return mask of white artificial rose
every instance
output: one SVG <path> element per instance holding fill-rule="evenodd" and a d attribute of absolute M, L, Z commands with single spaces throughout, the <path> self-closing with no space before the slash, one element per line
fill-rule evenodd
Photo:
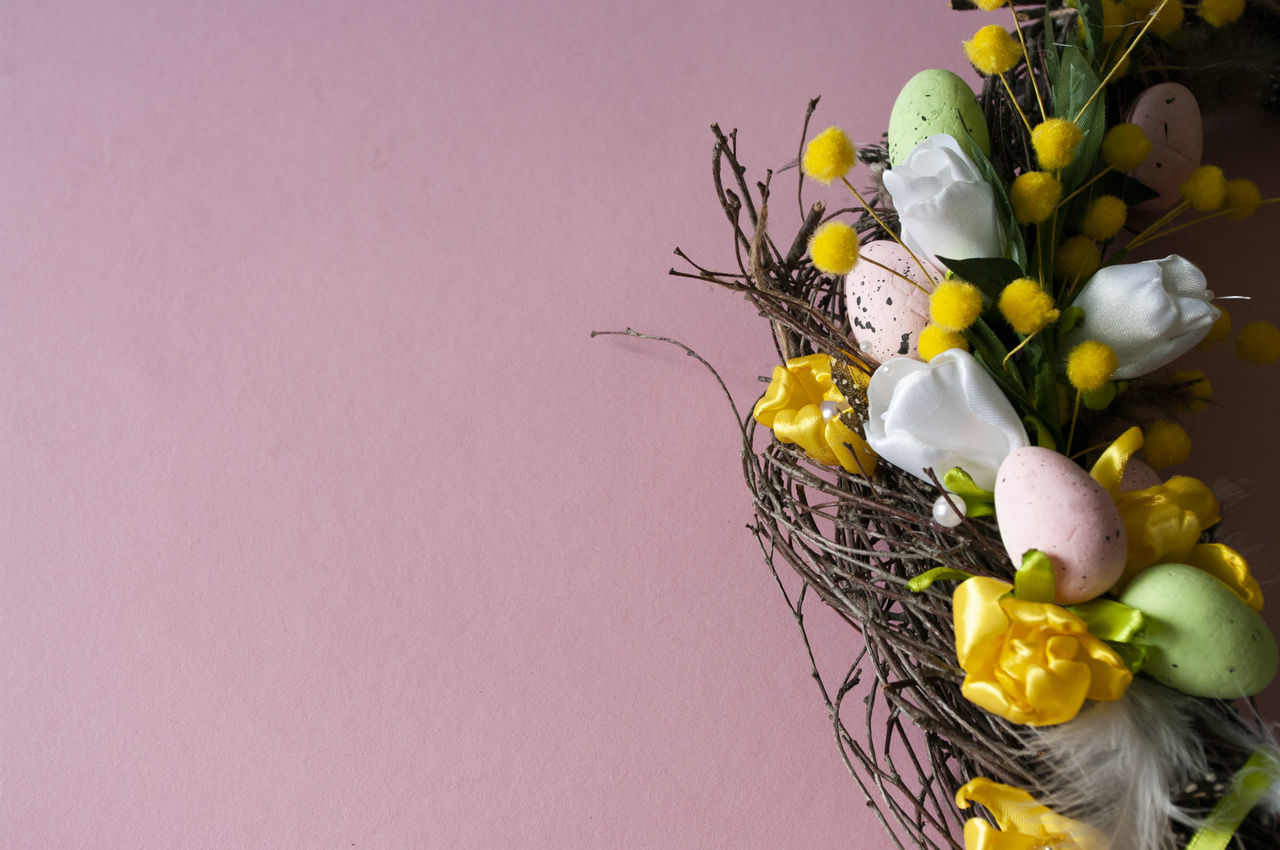
<path fill-rule="evenodd" d="M 1084 320 L 1066 339 L 1065 351 L 1087 338 L 1101 342 L 1114 348 L 1119 365 L 1113 376 L 1117 379 L 1130 379 L 1153 371 L 1169 363 L 1202 341 L 1221 313 L 1209 302 L 1213 295 L 1206 287 L 1205 277 L 1197 267 L 1180 256 L 1172 255 L 1163 259 L 1102 268 L 1090 278 L 1072 304 L 1084 310 Z"/>
<path fill-rule="evenodd" d="M 901 225 L 901 238 L 912 251 L 942 268 L 939 258 L 963 259 L 1006 256 L 1007 238 L 997 212 L 995 192 L 952 136 L 940 134 L 930 137 L 917 145 L 902 164 L 883 173 L 883 181 L 897 211 Z"/>
<path fill-rule="evenodd" d="M 937 355 L 927 364 L 911 358 L 897 358 L 887 361 L 873 373 L 867 390 L 869 411 L 865 430 L 867 443 L 885 460 L 927 482 L 924 469 L 931 468 L 939 482 L 950 467 L 961 466 L 981 488 L 993 490 L 999 465 L 1009 453 L 1030 444 L 1022 422 L 1000 388 L 973 356 L 961 349 L 951 349 Z"/>

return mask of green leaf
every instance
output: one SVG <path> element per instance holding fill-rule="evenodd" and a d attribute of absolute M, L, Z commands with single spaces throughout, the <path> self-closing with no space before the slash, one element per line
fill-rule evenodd
<path fill-rule="evenodd" d="M 1146 647 L 1124 643 L 1107 643 L 1117 653 L 1132 673 L 1139 673 L 1145 665 L 1148 653 Z"/>
<path fill-rule="evenodd" d="M 927 589 L 934 583 L 938 581 L 964 581 L 974 576 L 970 573 L 957 569 L 945 567 L 937 567 L 915 577 L 908 581 L 906 587 L 913 592 L 921 592 Z"/>
<path fill-rule="evenodd" d="M 1105 95 L 1093 96 L 1099 85 L 1100 79 L 1081 50 L 1071 44 L 1063 49 L 1060 64 L 1056 73 L 1051 76 L 1054 96 L 1054 111 L 1056 117 L 1075 121 L 1084 135 L 1073 162 L 1060 175 L 1064 193 L 1069 193 L 1082 183 L 1085 177 L 1092 173 L 1105 130 Z M 1083 113 L 1077 121 L 1076 116 L 1083 109 Z"/>
<path fill-rule="evenodd" d="M 1025 276 L 1022 268 L 1012 260 L 1001 258 L 989 258 L 955 259 L 944 257 L 938 257 L 955 275 L 977 286 L 986 298 L 994 302 L 998 300 L 1005 286 L 1013 280 Z"/>
<path fill-rule="evenodd" d="M 1085 317 L 1084 309 L 1073 305 L 1061 310 L 1061 314 L 1058 322 L 1056 326 L 1056 330 L 1059 340 L 1069 334 L 1078 327 Z"/>
<path fill-rule="evenodd" d="M 1081 401 L 1087 409 L 1098 411 L 1103 410 L 1110 405 L 1116 395 L 1116 387 L 1114 382 L 1109 382 L 1100 389 L 1082 393 Z"/>
<path fill-rule="evenodd" d="M 1053 603 L 1056 593 L 1056 582 L 1051 562 L 1047 554 L 1039 550 L 1031 549 L 1024 554 L 1015 576 L 1013 595 L 1020 600 L 1047 603 Z"/>
<path fill-rule="evenodd" d="M 1091 62 L 1096 59 L 1099 49 L 1103 43 L 1103 21 L 1102 4 L 1097 0 L 1069 0 L 1068 5 L 1079 10 L 1085 22 L 1084 35 L 1085 51 Z"/>
<path fill-rule="evenodd" d="M 945 489 L 949 492 L 960 496 L 965 499 L 967 504 L 970 501 L 993 501 L 994 497 L 993 492 L 979 486 L 965 470 L 960 467 L 956 466 L 947 470 L 943 476 L 942 483 Z"/>
<path fill-rule="evenodd" d="M 1097 599 L 1092 601 L 1067 607 L 1070 611 L 1084 621 L 1093 635 L 1110 643 L 1128 643 L 1141 632 L 1145 625 L 1145 618 L 1140 610 L 1113 600 Z"/>
<path fill-rule="evenodd" d="M 1038 415 L 1031 414 L 1024 416 L 1024 424 L 1035 437 L 1035 444 L 1039 447 L 1056 451 L 1061 438 L 1055 429 L 1051 429 L 1045 421 Z"/>
<path fill-rule="evenodd" d="M 971 158 L 978 169 L 983 179 L 991 188 L 995 199 L 996 211 L 1008 239 L 1008 247 L 1010 258 L 1020 267 L 1025 267 L 1027 258 L 1022 229 L 1015 218 L 1012 205 L 1007 194 L 1005 184 L 986 155 L 979 150 L 971 137 L 966 133 L 973 154 Z"/>
<path fill-rule="evenodd" d="M 1132 206 L 1158 197 L 1159 193 L 1144 183 L 1120 172 L 1112 171 L 1105 174 L 1091 189 L 1097 187 L 1097 194 L 1108 194 L 1119 198 L 1128 205 Z"/>

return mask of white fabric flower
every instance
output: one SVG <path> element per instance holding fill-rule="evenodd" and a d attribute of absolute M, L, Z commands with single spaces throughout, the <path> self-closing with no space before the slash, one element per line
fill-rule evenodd
<path fill-rule="evenodd" d="M 963 259 L 1006 256 L 1007 238 L 996 210 L 995 191 L 983 178 L 975 165 L 952 136 L 941 134 L 930 137 L 917 145 L 902 164 L 883 173 L 883 182 L 899 215 L 902 239 L 911 250 L 942 268 L 938 257 Z"/>
<path fill-rule="evenodd" d="M 1073 303 L 1085 311 L 1084 320 L 1067 338 L 1064 350 L 1088 338 L 1112 346 L 1120 364 L 1113 377 L 1119 379 L 1130 379 L 1153 371 L 1169 363 L 1199 343 L 1220 315 L 1220 311 L 1209 302 L 1213 295 L 1206 287 L 1205 277 L 1197 267 L 1180 256 L 1172 255 L 1163 259 L 1101 268 L 1085 285 Z"/>
<path fill-rule="evenodd" d="M 867 443 L 885 460 L 927 482 L 923 469 L 930 467 L 939 480 L 954 465 L 963 468 L 981 488 L 994 489 L 997 469 L 1008 454 L 1029 444 L 1022 422 L 996 383 L 971 354 L 958 348 L 939 353 L 928 364 L 909 358 L 895 358 L 883 364 L 872 375 L 868 389 L 869 420 L 865 426 Z"/>

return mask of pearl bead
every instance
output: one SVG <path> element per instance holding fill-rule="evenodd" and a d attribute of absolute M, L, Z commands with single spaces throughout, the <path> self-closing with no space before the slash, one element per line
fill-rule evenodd
<path fill-rule="evenodd" d="M 967 505 L 961 497 L 955 494 L 949 494 L 950 504 L 947 496 L 939 496 L 932 507 L 932 514 L 934 521 L 946 528 L 953 528 L 959 525 L 967 509 Z M 955 505 L 954 510 L 951 503 Z"/>
<path fill-rule="evenodd" d="M 844 409 L 848 409 L 849 405 L 827 400 L 820 403 L 819 407 L 824 421 L 828 421 L 838 416 Z"/>

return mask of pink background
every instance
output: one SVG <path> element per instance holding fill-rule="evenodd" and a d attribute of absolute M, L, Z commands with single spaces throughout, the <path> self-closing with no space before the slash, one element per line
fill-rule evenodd
<path fill-rule="evenodd" d="M 728 409 L 708 375 L 673 348 L 587 333 L 628 326 L 683 339 L 720 367 L 742 406 L 750 406 L 774 360 L 766 327 L 740 299 L 666 274 L 675 244 L 714 267 L 731 263 L 731 243 L 709 183 L 710 122 L 739 127 L 748 165 L 780 168 L 794 155 L 806 99 L 823 94 L 816 126 L 839 122 L 864 141 L 881 133 L 898 86 L 923 66 L 965 68 L 958 40 L 992 18 L 949 12 L 943 0 L 881 2 L 519 3 L 6 3 L 0 15 L 0 422 L 0 842 L 9 847 L 217 846 L 436 847 L 886 846 L 840 761 L 795 628 L 745 526 L 751 515 Z M 1229 510 L 1229 531 L 1273 589 L 1276 370 L 1242 365 L 1224 351 L 1201 355 L 1225 406 L 1190 420 L 1198 451 L 1184 472 L 1251 482 L 1253 497 Z M 1259 295 L 1237 318 L 1280 318 L 1273 259 L 1279 212 L 1205 228 L 1179 245 L 1221 292 Z M 1205 156 L 1280 193 L 1271 153 L 1280 122 L 1255 116 L 1213 124 Z M 832 659 L 846 655 L 849 636 L 818 625 Z M 1265 695 L 1267 716 L 1280 720 L 1280 691 Z M 789 203 L 774 225 L 795 226 Z"/>

